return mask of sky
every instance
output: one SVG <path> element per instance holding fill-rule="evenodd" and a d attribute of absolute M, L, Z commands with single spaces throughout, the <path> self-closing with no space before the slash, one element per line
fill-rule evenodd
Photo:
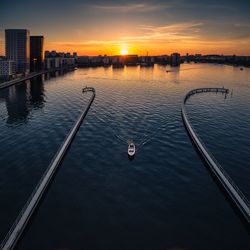
<path fill-rule="evenodd" d="M 174 52 L 193 54 L 197 53 L 206 54 L 225 54 L 250 55 L 250 0 L 152 0 L 144 1 L 130 0 L 124 1 L 86 0 L 82 1 L 78 0 L 0 0 L 0 55 L 4 53 L 4 30 L 11 28 L 24 28 L 30 30 L 31 35 L 45 35 L 45 49 L 69 52 L 76 52 L 80 55 L 97 55 L 101 54 L 114 55 L 126 51 L 130 54 L 147 55 L 155 55 L 170 54 Z"/>

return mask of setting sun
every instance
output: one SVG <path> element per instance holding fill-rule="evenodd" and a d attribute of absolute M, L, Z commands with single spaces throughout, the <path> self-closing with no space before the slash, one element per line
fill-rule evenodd
<path fill-rule="evenodd" d="M 121 49 L 120 54 L 123 55 L 127 55 L 128 54 L 128 50 L 126 49 Z"/>

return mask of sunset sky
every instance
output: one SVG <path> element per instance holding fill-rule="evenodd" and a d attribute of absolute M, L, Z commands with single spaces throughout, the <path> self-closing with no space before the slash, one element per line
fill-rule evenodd
<path fill-rule="evenodd" d="M 209 54 L 214 53 L 223 54 L 250 55 L 250 0 L 186 0 L 130 1 L 66 0 L 45 0 L 41 1 L 21 0 L 1 0 L 0 7 L 0 54 L 4 54 L 4 30 L 8 28 L 26 28 L 30 30 L 31 35 L 45 35 L 45 50 L 67 51 L 71 52 L 76 51 L 79 55 L 120 54 L 122 50 L 132 54 L 145 55 L 148 51 L 150 55 L 169 54 L 176 51 L 182 54 L 193 53 Z"/>

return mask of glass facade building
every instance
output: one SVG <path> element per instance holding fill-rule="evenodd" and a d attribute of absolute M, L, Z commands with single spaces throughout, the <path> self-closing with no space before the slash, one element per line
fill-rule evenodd
<path fill-rule="evenodd" d="M 29 71 L 30 65 L 29 67 L 30 61 L 30 34 L 28 30 L 24 29 L 8 29 L 6 30 L 5 31 L 5 44 L 6 56 L 8 60 L 12 60 L 16 63 L 16 67 L 17 73 L 28 73 Z"/>

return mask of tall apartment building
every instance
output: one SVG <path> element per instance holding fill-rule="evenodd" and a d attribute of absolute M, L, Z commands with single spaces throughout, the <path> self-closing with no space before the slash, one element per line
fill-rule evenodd
<path fill-rule="evenodd" d="M 44 61 L 44 37 L 42 36 L 30 36 L 30 70 L 31 72 L 38 71 L 43 69 Z"/>
<path fill-rule="evenodd" d="M 8 60 L 14 61 L 16 65 L 16 69 L 17 73 L 28 73 L 29 71 L 30 55 L 30 34 L 28 30 L 24 29 L 6 29 L 5 32 L 5 47 L 6 53 L 5 53 Z"/>

